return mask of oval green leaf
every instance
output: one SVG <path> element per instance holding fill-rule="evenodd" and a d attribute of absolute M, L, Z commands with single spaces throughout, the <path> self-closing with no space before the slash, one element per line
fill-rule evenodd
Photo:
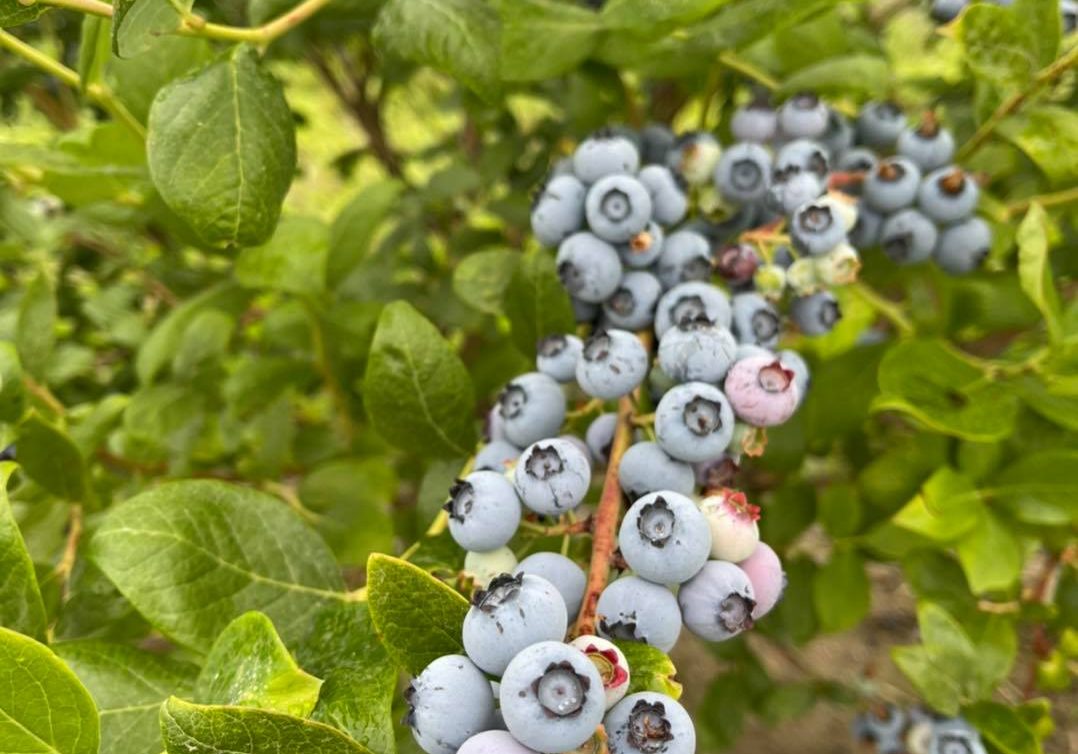
<path fill-rule="evenodd" d="M 14 462 L 1 462 L 0 467 L 0 574 L 5 574 L 0 581 L 0 626 L 7 627 L 41 640 L 45 637 L 46 619 L 45 610 L 33 563 L 11 509 L 6 485 L 17 466 Z"/>
<path fill-rule="evenodd" d="M 550 254 L 540 251 L 534 251 L 522 257 L 506 289 L 504 309 L 512 325 L 512 335 L 514 343 L 520 351 L 530 358 L 534 356 L 538 340 L 550 335 L 572 332 L 575 326 L 575 319 L 569 297 L 558 278 L 554 259 Z"/>

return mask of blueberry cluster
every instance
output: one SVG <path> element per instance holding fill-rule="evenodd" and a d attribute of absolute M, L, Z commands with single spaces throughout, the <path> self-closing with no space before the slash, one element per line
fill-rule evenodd
<path fill-rule="evenodd" d="M 971 4 L 971 0 L 931 0 L 930 7 L 932 16 L 940 22 L 949 22 L 955 19 L 965 8 Z M 1063 33 L 1068 34 L 1073 33 L 1078 27 L 1078 0 L 1060 0 L 1060 14 Z M 1013 4 L 1014 0 L 992 0 L 996 5 L 1009 6 Z"/>
<path fill-rule="evenodd" d="M 713 135 L 699 131 L 678 136 L 655 124 L 639 131 L 623 128 L 604 129 L 581 142 L 572 156 L 559 162 L 533 204 L 532 228 L 541 244 L 557 248 L 557 271 L 573 300 L 578 320 L 607 329 L 666 328 L 662 303 L 687 283 L 706 284 L 719 278 L 744 316 L 734 318 L 735 328 L 763 308 L 776 326 L 755 336 L 757 341 L 774 340 L 783 309 L 806 336 L 828 333 L 842 315 L 831 289 L 856 281 L 863 251 L 878 246 L 894 263 L 911 264 L 933 259 L 950 274 L 966 274 L 981 265 L 993 240 L 989 224 L 974 215 L 980 193 L 975 179 L 954 164 L 955 138 L 930 112 L 915 124 L 892 102 L 869 102 L 852 121 L 810 93 L 800 93 L 773 108 L 766 97 L 758 97 L 735 112 L 729 124 L 736 143 L 723 147 Z"/>
<path fill-rule="evenodd" d="M 860 742 L 874 746 L 878 754 L 988 754 L 976 729 L 963 719 L 941 717 L 917 708 L 905 710 L 892 706 L 886 706 L 860 715 L 854 719 L 852 729 L 855 738 Z"/>

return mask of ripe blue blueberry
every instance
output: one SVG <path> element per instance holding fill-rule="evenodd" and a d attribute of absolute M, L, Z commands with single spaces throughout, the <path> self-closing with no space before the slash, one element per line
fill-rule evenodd
<path fill-rule="evenodd" d="M 767 300 L 755 293 L 741 293 L 733 297 L 733 317 L 732 330 L 740 343 L 748 343 L 762 346 L 766 348 L 773 348 L 778 342 L 781 330 L 779 314 Z"/>
<path fill-rule="evenodd" d="M 683 583 L 693 577 L 707 561 L 711 547 L 710 529 L 706 519 L 692 499 L 676 492 L 664 490 L 647 494 L 636 501 L 625 515 L 619 530 L 619 547 L 625 560 L 637 575 L 652 582 L 671 585 Z"/>
<path fill-rule="evenodd" d="M 955 19 L 968 4 L 970 0 L 932 0 L 931 10 L 930 11 L 933 18 L 942 23 L 950 22 Z"/>
<path fill-rule="evenodd" d="M 509 664 L 502 678 L 499 693 L 501 711 L 509 732 L 520 743 L 544 752 L 556 753 L 567 752 L 583 745 L 593 734 L 603 718 L 605 710 L 605 693 L 601 676 L 592 661 L 578 649 L 562 642 L 542 641 L 520 651 Z"/>
<path fill-rule="evenodd" d="M 557 273 L 564 287 L 576 299 L 590 303 L 601 303 L 615 291 L 622 276 L 622 266 L 616 247 L 588 232 L 578 232 L 570 236 L 560 244 L 556 258 Z"/>
<path fill-rule="evenodd" d="M 584 205 L 586 189 L 583 183 L 573 175 L 561 175 L 551 178 L 545 185 L 533 204 L 531 215 L 531 223 L 532 229 L 541 244 L 551 247 L 556 246 L 571 234 L 581 229 L 584 223 Z"/>
<path fill-rule="evenodd" d="M 719 457 L 732 441 L 734 427 L 734 413 L 726 397 L 717 387 L 701 382 L 691 382 L 671 388 L 661 399 L 656 409 L 655 430 L 658 443 L 668 454 L 677 459 L 690 462 L 708 461 Z"/>
<path fill-rule="evenodd" d="M 720 288 L 703 281 L 689 281 L 674 286 L 661 297 L 656 308 L 654 329 L 657 337 L 661 338 L 668 329 L 683 321 L 696 320 L 702 317 L 720 326 L 729 327 L 732 320 L 732 311 L 728 297 Z"/>
<path fill-rule="evenodd" d="M 874 246 L 878 243 L 880 230 L 884 220 L 884 214 L 870 208 L 863 200 L 858 203 L 857 212 L 857 220 L 848 235 L 849 242 L 859 249 L 864 249 Z"/>
<path fill-rule="evenodd" d="M 462 641 L 468 657 L 482 670 L 496 676 L 501 676 L 515 655 L 524 648 L 541 641 L 562 641 L 569 625 L 565 602 L 555 587 L 548 581 L 538 576 L 522 573 L 516 575 L 502 574 L 494 578 L 487 588 L 476 591 L 462 627 Z"/>
<path fill-rule="evenodd" d="M 933 221 L 945 224 L 952 224 L 969 218 L 976 208 L 979 197 L 979 189 L 975 181 L 959 167 L 950 166 L 935 170 L 927 175 L 920 185 L 917 196 L 918 208 Z"/>
<path fill-rule="evenodd" d="M 785 102 L 778 111 L 778 123 L 781 133 L 791 139 L 806 138 L 816 138 L 824 134 L 828 125 L 828 109 L 815 93 L 804 92 L 795 95 Z"/>
<path fill-rule="evenodd" d="M 651 197 L 646 187 L 634 177 L 626 175 L 608 175 L 595 182 L 588 191 L 585 202 L 585 214 L 589 226 L 595 235 L 611 243 L 625 243 L 645 229 L 651 219 L 652 209 Z"/>
<path fill-rule="evenodd" d="M 640 146 L 641 158 L 643 165 L 648 166 L 664 163 L 667 155 L 676 142 L 676 135 L 667 126 L 660 124 L 649 124 L 642 129 L 640 135 Z"/>
<path fill-rule="evenodd" d="M 571 382 L 575 377 L 576 366 L 583 349 L 583 342 L 577 336 L 569 334 L 556 334 L 542 339 L 537 346 L 537 355 L 536 364 L 539 372 L 546 374 L 561 383 Z"/>
<path fill-rule="evenodd" d="M 457 480 L 449 490 L 449 500 L 443 508 L 448 512 L 450 534 L 464 550 L 479 551 L 489 551 L 506 545 L 516 532 L 521 517 L 520 502 L 512 484 L 499 471 L 475 471 L 463 479 Z"/>
<path fill-rule="evenodd" d="M 493 726 L 495 709 L 493 693 L 489 682 L 480 669 L 467 657 L 460 655 L 447 655 L 434 660 L 412 681 L 404 695 L 409 708 L 404 722 L 411 727 L 416 743 L 428 754 L 455 754 L 465 740 Z"/>
<path fill-rule="evenodd" d="M 834 157 L 852 148 L 855 138 L 854 129 L 845 116 L 833 109 L 829 109 L 827 130 L 818 138 L 820 143 L 830 156 Z"/>
<path fill-rule="evenodd" d="M 711 641 L 724 641 L 753 626 L 752 612 L 755 604 L 753 588 L 745 572 L 735 564 L 723 561 L 712 560 L 707 562 L 696 576 L 680 588 L 678 598 L 685 626 L 700 638 Z"/>
<path fill-rule="evenodd" d="M 683 706 L 669 696 L 655 692 L 646 691 L 629 695 L 611 709 L 603 723 L 609 737 L 610 754 L 694 754 L 696 750 L 696 736 L 692 719 Z"/>
<path fill-rule="evenodd" d="M 523 573 L 538 576 L 545 579 L 555 587 L 565 602 L 568 616 L 571 621 L 576 617 L 581 606 L 586 585 L 586 576 L 582 568 L 569 558 L 560 554 L 551 552 L 537 552 L 523 559 L 513 571 L 514 575 Z"/>
<path fill-rule="evenodd" d="M 772 210 L 789 216 L 800 206 L 817 198 L 823 194 L 825 189 L 825 183 L 816 173 L 809 171 L 802 171 L 775 177 L 765 197 L 765 203 Z"/>
<path fill-rule="evenodd" d="M 701 185 L 710 180 L 715 165 L 721 153 L 721 148 L 716 138 L 707 132 L 693 131 L 678 136 L 673 147 L 667 156 L 666 165 L 677 172 L 691 185 Z"/>
<path fill-rule="evenodd" d="M 662 253 L 664 241 L 664 232 L 658 223 L 651 221 L 645 230 L 635 235 L 629 242 L 617 245 L 619 256 L 624 265 L 631 268 L 646 268 L 652 265 Z"/>
<path fill-rule="evenodd" d="M 648 368 L 648 353 L 634 333 L 616 329 L 597 332 L 586 341 L 582 355 L 577 367 L 577 381 L 582 390 L 589 395 L 606 400 L 617 398 L 627 394 L 644 381 Z"/>
<path fill-rule="evenodd" d="M 600 595 L 597 605 L 600 636 L 616 641 L 625 640 L 642 642 L 669 652 L 676 643 L 681 630 L 682 620 L 676 597 L 665 587 L 635 576 L 623 576 L 607 586 Z"/>
<path fill-rule="evenodd" d="M 942 269 L 953 275 L 962 275 L 971 272 L 982 265 L 991 250 L 992 234 L 990 226 L 982 218 L 973 217 L 969 219 L 942 229 L 934 253 L 935 260 Z"/>
<path fill-rule="evenodd" d="M 934 724 L 927 754 L 986 754 L 986 749 L 981 740 L 979 733 L 963 719 L 958 718 L 949 720 L 939 721 Z"/>
<path fill-rule="evenodd" d="M 753 142 L 763 144 L 771 141 L 776 134 L 778 126 L 778 117 L 766 95 L 754 98 L 750 103 L 735 110 L 730 123 L 731 132 L 735 140 L 739 142 Z"/>
<path fill-rule="evenodd" d="M 871 102 L 864 105 L 858 117 L 856 125 L 859 142 L 864 145 L 876 148 L 893 146 L 906 123 L 906 118 L 900 107 L 892 102 Z"/>
<path fill-rule="evenodd" d="M 586 495 L 591 482 L 591 468 L 586 454 L 574 443 L 561 438 L 536 441 L 524 450 L 514 471 L 514 485 L 521 500 L 527 508 L 542 515 L 560 515 L 579 506 Z"/>
<path fill-rule="evenodd" d="M 586 302 L 571 296 L 570 299 L 573 311 L 575 323 L 592 323 L 598 318 L 601 308 L 599 304 L 594 302 Z"/>
<path fill-rule="evenodd" d="M 908 208 L 897 212 L 885 218 L 880 229 L 879 242 L 882 249 L 893 262 L 900 264 L 914 264 L 927 260 L 932 254 L 937 244 L 938 232 L 934 223 L 919 210 Z"/>
<path fill-rule="evenodd" d="M 499 396 L 498 408 L 502 423 L 502 431 L 509 442 L 521 448 L 540 439 L 556 434 L 564 421 L 566 406 L 565 395 L 560 385 L 553 378 L 538 372 L 532 372 L 517 377 L 508 383 Z"/>
<path fill-rule="evenodd" d="M 655 267 L 655 273 L 665 289 L 669 289 L 683 282 L 708 280 L 711 273 L 711 260 L 709 243 L 705 237 L 691 230 L 680 230 L 668 236 L 664 242 L 662 252 Z"/>
<path fill-rule="evenodd" d="M 617 423 L 617 413 L 609 412 L 596 417 L 589 425 L 585 434 L 585 440 L 594 463 L 601 465 L 607 465 Z"/>
<path fill-rule="evenodd" d="M 662 285 L 656 277 L 649 272 L 641 270 L 631 270 L 624 275 L 618 288 L 603 304 L 606 325 L 616 328 L 634 331 L 649 327 L 654 321 L 655 308 L 662 293 Z"/>
<path fill-rule="evenodd" d="M 678 223 L 684 218 L 688 208 L 688 200 L 682 178 L 664 165 L 648 165 L 641 170 L 637 178 L 648 190 L 652 203 L 652 218 L 659 223 L 669 226 Z"/>
<path fill-rule="evenodd" d="M 942 128 L 933 116 L 929 115 L 917 126 L 904 129 L 898 138 L 897 147 L 898 154 L 908 157 L 925 173 L 935 170 L 949 164 L 954 156 L 955 148 L 954 138 L 949 130 Z"/>
<path fill-rule="evenodd" d="M 478 734 L 470 738 L 462 745 L 456 754 L 539 754 L 534 750 L 516 741 L 507 730 L 490 730 Z"/>
<path fill-rule="evenodd" d="M 791 221 L 790 228 L 791 238 L 796 249 L 814 256 L 824 255 L 846 240 L 846 229 L 843 221 L 833 207 L 819 201 L 804 204 L 796 210 Z"/>
<path fill-rule="evenodd" d="M 863 177 L 876 169 L 879 159 L 875 152 L 869 148 L 863 147 L 854 147 L 839 154 L 835 160 L 835 167 L 838 171 L 862 174 L 862 180 L 849 183 L 843 190 L 851 196 L 860 196 L 863 192 Z"/>
<path fill-rule="evenodd" d="M 635 174 L 639 167 L 640 157 L 636 146 L 624 136 L 607 129 L 596 133 L 579 144 L 573 155 L 573 168 L 576 175 L 583 183 L 592 184 L 609 175 L 624 174 Z"/>
<path fill-rule="evenodd" d="M 774 160 L 773 173 L 777 180 L 803 172 L 810 172 L 822 179 L 826 177 L 829 171 L 829 160 L 825 149 L 819 142 L 802 138 L 793 140 L 782 146 Z"/>
<path fill-rule="evenodd" d="M 481 448 L 476 455 L 474 467 L 476 471 L 492 471 L 503 474 L 516 463 L 520 455 L 521 449 L 504 440 L 492 440 Z"/>
<path fill-rule="evenodd" d="M 795 298 L 791 306 L 791 317 L 803 333 L 810 336 L 824 335 L 831 331 L 841 318 L 841 310 L 837 300 L 830 291 L 824 291 L 807 296 Z"/>
<path fill-rule="evenodd" d="M 618 482 L 629 499 L 634 500 L 650 493 L 662 490 L 671 491 L 684 495 L 690 495 L 694 492 L 695 480 L 694 471 L 689 464 L 673 459 L 655 442 L 638 442 L 629 447 L 622 458 L 619 469 Z"/>
<path fill-rule="evenodd" d="M 769 151 L 758 143 L 742 142 L 732 146 L 723 153 L 716 166 L 714 180 L 719 192 L 727 201 L 737 204 L 757 202 L 763 199 L 769 187 L 772 162 Z"/>
<path fill-rule="evenodd" d="M 883 213 L 891 213 L 912 205 L 916 198 L 922 175 L 914 162 L 905 157 L 897 156 L 880 161 L 875 171 L 865 176 L 863 187 L 863 198 L 871 208 Z"/>
<path fill-rule="evenodd" d="M 664 372 L 676 382 L 698 381 L 712 383 L 717 383 L 723 378 L 735 359 L 737 344 L 733 336 L 727 328 L 713 324 L 705 318 L 694 320 L 684 320 L 664 333 L 660 341 L 658 352 L 659 363 Z"/>
<path fill-rule="evenodd" d="M 1060 5 L 1062 31 L 1065 36 L 1074 33 L 1078 26 L 1078 3 L 1074 0 L 1061 0 Z"/>

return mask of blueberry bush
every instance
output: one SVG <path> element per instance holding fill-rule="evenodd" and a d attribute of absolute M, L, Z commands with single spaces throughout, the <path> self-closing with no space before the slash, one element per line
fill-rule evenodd
<path fill-rule="evenodd" d="M 1073 722 L 1078 639 L 1078 40 L 1071 0 L 249 0 L 0 0 L 0 754 L 300 754 L 838 751 L 857 740 L 881 752 L 1034 754 L 1062 750 Z M 830 666 L 806 659 L 834 639 L 863 647 Z M 825 707 L 841 722 L 818 750 L 808 720 Z"/>

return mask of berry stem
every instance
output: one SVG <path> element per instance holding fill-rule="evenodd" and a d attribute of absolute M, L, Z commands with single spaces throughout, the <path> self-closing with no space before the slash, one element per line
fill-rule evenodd
<path fill-rule="evenodd" d="M 592 525 L 592 518 L 588 517 L 577 521 L 568 521 L 550 526 L 546 526 L 527 520 L 522 520 L 520 524 L 520 528 L 543 536 L 557 536 L 584 533 L 590 530 Z"/>
<path fill-rule="evenodd" d="M 720 54 L 718 59 L 721 64 L 755 81 L 773 91 L 779 89 L 781 85 L 777 80 L 765 71 L 743 59 L 731 52 L 727 51 Z"/>
<path fill-rule="evenodd" d="M 888 300 L 862 282 L 854 282 L 848 288 L 852 293 L 861 299 L 880 315 L 887 319 L 903 336 L 910 336 L 914 334 L 915 330 L 914 326 L 897 305 Z"/>
<path fill-rule="evenodd" d="M 1078 201 L 1078 186 L 1056 192 L 1028 197 L 1006 205 L 1003 214 L 1003 219 L 1007 220 L 1028 210 L 1033 203 L 1039 204 L 1043 207 L 1056 206 Z"/>
<path fill-rule="evenodd" d="M 601 495 L 594 519 L 592 552 L 584 598 L 574 633 L 576 636 L 594 634 L 598 597 L 607 584 L 611 561 L 616 545 L 616 532 L 622 500 L 618 474 L 622 457 L 630 445 L 632 434 L 633 401 L 628 395 L 619 400 L 616 427 Z"/>

